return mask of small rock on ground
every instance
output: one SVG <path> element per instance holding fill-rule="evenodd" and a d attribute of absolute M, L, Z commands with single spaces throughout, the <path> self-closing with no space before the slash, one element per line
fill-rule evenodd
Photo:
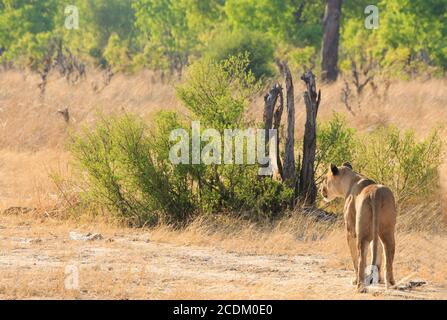
<path fill-rule="evenodd" d="M 103 238 L 103 236 L 101 234 L 97 233 L 88 233 L 84 234 L 72 231 L 72 232 L 69 233 L 69 236 L 71 240 L 78 240 L 87 241 L 102 240 Z"/>

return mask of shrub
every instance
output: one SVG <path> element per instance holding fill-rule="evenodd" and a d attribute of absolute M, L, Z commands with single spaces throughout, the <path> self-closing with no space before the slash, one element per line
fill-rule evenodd
<path fill-rule="evenodd" d="M 434 130 L 430 135 L 419 141 L 412 130 L 402 131 L 392 126 L 385 127 L 381 126 L 368 133 L 359 133 L 347 126 L 345 119 L 336 113 L 334 116 L 328 123 L 324 123 L 319 126 L 317 140 L 317 176 L 320 183 L 322 177 L 330 163 L 339 165 L 345 161 L 349 161 L 353 164 L 354 170 L 378 182 L 389 186 L 393 191 L 399 204 L 403 206 L 422 202 L 433 192 L 438 190 L 439 184 L 438 169 L 442 162 L 442 143 L 438 130 Z"/>
<path fill-rule="evenodd" d="M 189 193 L 187 174 L 182 167 L 173 167 L 168 161 L 166 156 L 170 146 L 166 142 L 163 134 L 155 135 L 149 132 L 145 125 L 136 118 L 127 115 L 122 117 L 116 117 L 104 118 L 99 121 L 94 130 L 85 129 L 82 134 L 72 138 L 71 150 L 83 174 L 87 180 L 87 187 L 85 195 L 89 200 L 106 207 L 117 217 L 134 225 L 155 224 L 161 219 L 170 222 L 184 221 L 192 213 L 194 208 L 193 196 Z M 175 115 L 165 115 L 156 120 L 156 128 L 162 132 L 177 126 Z"/>
<path fill-rule="evenodd" d="M 250 97 L 257 91 L 258 86 L 254 76 L 248 67 L 250 63 L 246 54 L 238 54 L 240 55 L 230 57 L 226 60 L 219 62 L 206 58 L 197 62 L 191 66 L 187 72 L 185 81 L 176 88 L 178 97 L 193 114 L 199 120 L 204 124 L 217 129 L 233 128 L 241 126 L 243 121 L 243 114 L 248 105 Z"/>
<path fill-rule="evenodd" d="M 274 52 L 271 42 L 267 36 L 259 32 L 241 29 L 230 32 L 225 32 L 218 34 L 210 44 L 206 56 L 211 59 L 218 62 L 226 60 L 232 56 L 236 56 L 247 53 L 249 61 L 248 68 L 255 76 L 257 80 L 265 77 L 269 77 L 273 75 L 272 65 Z"/>
<path fill-rule="evenodd" d="M 253 219 L 260 216 L 271 217 L 280 213 L 290 201 L 293 191 L 280 183 L 269 178 L 259 179 L 257 175 L 258 165 L 210 165 L 172 164 L 169 158 L 169 152 L 173 144 L 170 140 L 170 131 L 182 127 L 175 113 L 162 112 L 156 115 L 154 130 L 150 130 L 139 120 L 131 116 L 113 117 L 100 120 L 93 130 L 84 129 L 83 133 L 74 137 L 70 146 L 81 173 L 86 179 L 86 186 L 84 195 L 87 200 L 106 208 L 119 219 L 135 226 L 154 225 L 160 221 L 177 225 L 187 223 L 194 213 L 208 214 L 215 213 L 249 214 Z"/>
<path fill-rule="evenodd" d="M 154 124 L 150 130 L 141 120 L 128 115 L 101 119 L 93 130 L 86 129 L 72 139 L 71 150 L 87 182 L 86 197 L 107 208 L 119 218 L 135 225 L 152 224 L 162 221 L 176 225 L 186 223 L 194 214 L 214 214 L 229 213 L 253 218 L 278 216 L 289 207 L 293 196 L 293 189 L 268 177 L 258 177 L 258 164 L 173 164 L 170 159 L 170 152 L 177 141 L 171 141 L 171 130 L 182 128 L 188 133 L 187 141 L 191 147 L 192 132 L 176 113 L 162 112 L 155 117 Z M 415 203 L 427 203 L 426 198 L 438 188 L 438 168 L 442 159 L 441 140 L 437 130 L 424 139 L 419 140 L 412 131 L 402 131 L 395 127 L 380 127 L 368 133 L 360 133 L 348 127 L 345 118 L 335 113 L 331 121 L 318 125 L 316 169 L 319 183 L 329 163 L 340 164 L 345 161 L 350 161 L 356 171 L 390 187 L 394 192 L 400 208 L 414 207 Z M 225 128 L 246 129 L 248 125 L 243 116 L 250 99 L 257 90 L 257 83 L 251 72 L 247 70 L 248 60 L 246 56 L 237 56 L 220 63 L 207 59 L 201 60 L 191 67 L 184 83 L 176 87 L 179 97 L 191 112 L 190 117 L 201 121 L 201 129 L 213 128 L 222 133 Z M 407 216 L 406 221 L 414 221 L 413 217 Z M 207 141 L 202 140 L 202 151 Z M 427 218 L 435 221 L 435 215 Z M 244 158 L 247 151 L 244 147 Z"/>
<path fill-rule="evenodd" d="M 315 166 L 317 174 L 316 177 L 317 183 L 321 182 L 323 176 L 326 172 L 328 167 L 331 163 L 339 165 L 346 161 L 351 161 L 354 157 L 356 144 L 355 139 L 356 133 L 354 129 L 347 127 L 346 119 L 341 115 L 335 112 L 332 119 L 326 123 L 320 123 L 317 127 L 317 147 L 316 162 Z"/>
<path fill-rule="evenodd" d="M 280 216 L 284 209 L 289 205 L 294 194 L 293 189 L 289 188 L 284 184 L 282 182 L 273 180 L 270 178 L 257 179 L 256 172 L 250 176 L 245 178 L 240 185 L 236 185 L 235 192 L 235 199 L 240 200 L 239 208 L 235 209 L 243 210 L 250 213 L 255 217 L 259 216 L 268 218 Z"/>
<path fill-rule="evenodd" d="M 249 62 L 247 54 L 239 54 L 221 62 L 217 62 L 207 58 L 197 62 L 188 70 L 185 82 L 176 88 L 179 97 L 187 108 L 193 113 L 194 118 L 200 119 L 202 127 L 206 126 L 216 129 L 222 134 L 224 129 L 234 128 L 243 129 L 247 127 L 243 115 L 249 103 L 250 98 L 257 92 L 259 87 L 253 74 L 248 68 Z M 271 179 L 258 179 L 257 172 L 258 168 L 256 164 L 227 164 L 223 165 L 200 166 L 200 170 L 194 170 L 195 178 L 199 183 L 198 192 L 200 196 L 201 210 L 208 213 L 226 211 L 237 213 L 249 211 L 253 214 L 262 214 L 271 215 L 276 214 L 290 202 L 291 191 L 279 183 L 271 181 Z"/>
<path fill-rule="evenodd" d="M 313 70 L 317 75 L 319 72 L 319 67 L 317 63 L 317 55 L 315 47 L 308 46 L 304 47 L 297 48 L 295 47 L 287 46 L 277 50 L 277 56 L 282 60 L 289 61 L 289 65 L 292 70 L 296 73 L 300 75 L 309 70 Z"/>
<path fill-rule="evenodd" d="M 371 178 L 392 188 L 395 194 L 398 203 L 403 204 L 419 202 L 438 189 L 439 182 L 438 169 L 442 161 L 442 142 L 438 130 L 434 130 L 431 134 L 424 139 L 418 141 L 415 136 L 414 131 L 410 130 L 402 131 L 395 127 L 392 126 L 388 127 L 379 127 L 375 130 L 367 135 L 363 135 L 357 143 L 356 152 L 356 164 L 361 172 Z"/>

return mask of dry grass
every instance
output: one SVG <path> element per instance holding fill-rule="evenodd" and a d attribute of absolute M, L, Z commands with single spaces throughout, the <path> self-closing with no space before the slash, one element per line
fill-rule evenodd
<path fill-rule="evenodd" d="M 206 220 L 198 220 L 183 230 L 174 230 L 163 226 L 149 231 L 128 229 L 109 223 L 79 219 L 57 220 L 40 215 L 0 216 L 0 229 L 2 253 L 0 257 L 0 297 L 17 298 L 231 298 L 359 298 L 346 283 L 351 275 L 351 265 L 342 227 L 322 224 L 300 215 L 273 224 L 255 225 L 244 221 Z M 56 173 L 64 177 L 70 177 L 70 158 L 64 146 L 69 131 L 94 123 L 99 111 L 106 113 L 133 112 L 149 120 L 157 110 L 175 110 L 187 114 L 176 99 L 172 84 L 162 84 L 149 72 L 131 76 L 117 75 L 109 86 L 102 88 L 100 74 L 89 75 L 87 80 L 74 86 L 68 84 L 65 80 L 52 77 L 49 82 L 45 99 L 40 98 L 35 75 L 12 72 L 0 72 L 0 210 L 13 206 L 36 208 L 45 213 L 52 208 L 65 205 L 56 186 L 49 177 L 49 173 Z M 321 120 L 329 119 L 334 111 L 345 113 L 350 126 L 366 132 L 378 124 L 391 123 L 401 128 L 414 128 L 420 136 L 426 135 L 432 128 L 447 122 L 447 79 L 426 81 L 398 82 L 391 84 L 388 100 L 381 102 L 367 92 L 363 100 L 362 113 L 355 116 L 351 115 L 340 100 L 341 82 L 322 88 L 323 97 L 319 116 Z M 418 215 L 408 215 L 409 219 L 401 218 L 397 242 L 396 274 L 398 279 L 422 278 L 437 287 L 447 286 L 446 261 L 447 238 L 445 233 L 435 234 L 427 232 L 403 232 L 409 224 L 427 223 L 413 220 Z M 304 255 L 311 255 L 317 263 L 309 270 L 326 280 L 334 278 L 332 289 L 320 281 L 301 283 L 293 277 L 302 278 L 301 271 L 286 261 Z M 82 264 L 85 276 L 82 291 L 70 292 L 63 288 L 63 267 L 72 260 Z M 98 232 L 115 241 L 87 244 L 69 242 L 66 235 L 73 229 Z M 301 135 L 305 116 L 302 98 L 303 85 L 296 79 L 297 131 Z M 262 118 L 262 97 L 257 97 L 247 114 L 257 120 Z M 213 282 L 190 270 L 188 264 L 196 268 L 209 268 L 209 276 L 223 275 Z M 56 110 L 69 107 L 71 119 L 67 125 Z M 443 189 L 447 191 L 447 161 L 440 172 Z M 262 261 L 255 260 L 260 256 L 267 256 L 267 270 L 262 269 Z M 44 239 L 41 243 L 22 243 L 20 239 Z M 234 270 L 228 270 L 222 258 L 232 260 Z M 146 269 L 148 262 L 159 262 L 159 269 Z M 401 298 L 406 296 L 378 294 L 378 298 Z M 166 256 L 156 256 L 158 246 L 166 250 Z M 440 209 L 422 205 L 416 211 Z M 154 247 L 145 244 L 143 240 L 148 234 Z M 420 297 L 431 297 L 431 292 L 423 292 Z M 447 142 L 447 130 L 442 130 L 443 139 Z M 241 259 L 245 266 L 237 264 L 237 259 Z M 94 84 L 99 84 L 99 90 L 93 90 Z M 14 265 L 15 257 L 22 265 Z M 286 283 L 284 276 L 293 279 Z M 178 267 L 175 263 L 187 263 Z M 281 269 L 283 262 L 288 268 Z M 281 291 L 276 287 L 279 280 Z"/>
<path fill-rule="evenodd" d="M 77 130 L 82 125 L 91 125 L 95 120 L 99 112 L 107 114 L 114 113 L 131 112 L 147 118 L 159 110 L 182 110 L 176 98 L 171 84 L 162 84 L 153 81 L 153 74 L 148 72 L 142 73 L 137 76 L 116 75 L 110 85 L 96 92 L 92 87 L 92 83 L 101 83 L 101 76 L 89 74 L 86 80 L 76 85 L 70 85 L 63 79 L 52 76 L 48 82 L 45 98 L 41 97 L 37 86 L 38 80 L 37 75 L 13 72 L 2 72 L 0 76 L 0 129 L 1 135 L 0 148 L 22 151 L 34 151 L 44 149 L 63 149 L 69 130 Z M 70 110 L 70 125 L 66 124 L 61 115 L 56 112 L 66 107 Z"/>
<path fill-rule="evenodd" d="M 11 71 L 0 73 L 0 148 L 5 149 L 36 151 L 45 148 L 63 148 L 68 128 L 75 130 L 82 124 L 91 124 L 95 120 L 98 111 L 109 113 L 131 112 L 149 119 L 157 110 L 175 110 L 186 115 L 186 111 L 175 96 L 174 83 L 161 83 L 155 80 L 155 75 L 149 72 L 144 72 L 134 76 L 118 75 L 113 78 L 110 85 L 98 91 L 92 90 L 92 83 L 102 83 L 100 74 L 89 74 L 86 80 L 76 85 L 71 85 L 55 76 L 50 77 L 45 98 L 40 97 L 37 85 L 39 79 L 34 75 Z M 354 116 L 349 113 L 341 100 L 342 80 L 330 86 L 322 86 L 322 100 L 319 112 L 319 120 L 328 120 L 334 111 L 346 114 L 350 126 L 362 130 L 368 130 L 379 124 L 390 123 L 402 128 L 414 128 L 420 136 L 427 134 L 433 127 L 444 125 L 447 120 L 447 95 L 446 91 L 447 79 L 433 79 L 426 81 L 417 80 L 410 82 L 395 82 L 391 84 L 388 95 L 389 99 L 383 101 L 375 97 L 370 91 L 366 91 L 362 100 L 362 112 Z M 295 76 L 296 127 L 298 136 L 302 134 L 305 115 L 302 93 L 304 89 L 303 83 Z M 262 120 L 263 92 L 248 110 L 247 115 L 254 119 Z M 72 122 L 68 127 L 56 111 L 65 107 L 69 108 Z"/>

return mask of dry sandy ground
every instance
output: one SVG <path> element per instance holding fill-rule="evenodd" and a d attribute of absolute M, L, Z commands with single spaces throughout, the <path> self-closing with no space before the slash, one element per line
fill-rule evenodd
<path fill-rule="evenodd" d="M 190 245 L 163 241 L 159 235 L 153 235 L 150 229 L 146 231 L 78 224 L 74 226 L 72 222 L 53 221 L 45 219 L 35 221 L 2 215 L 0 219 L 0 299 L 96 299 L 100 298 L 125 299 L 166 299 L 170 298 L 187 299 L 336 299 L 447 299 L 447 289 L 429 284 L 409 290 L 387 290 L 382 286 L 371 288 L 368 294 L 357 294 L 349 283 L 353 272 L 348 268 L 334 265 L 331 254 L 302 253 L 288 254 L 261 254 L 244 250 L 232 250 L 223 246 Z M 68 233 L 73 230 L 84 231 L 99 231 L 104 239 L 91 241 L 71 240 Z M 74 285 L 77 272 L 79 287 L 75 290 L 67 290 L 64 285 Z M 409 281 L 408 276 L 400 282 Z"/>

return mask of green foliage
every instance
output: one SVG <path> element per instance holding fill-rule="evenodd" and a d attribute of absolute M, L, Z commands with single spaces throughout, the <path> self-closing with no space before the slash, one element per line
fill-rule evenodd
<path fill-rule="evenodd" d="M 246 125 L 243 115 L 251 97 L 258 91 L 259 87 L 254 76 L 249 69 L 249 61 L 247 55 L 239 54 L 221 62 L 216 62 L 207 58 L 197 62 L 188 69 L 185 82 L 177 87 L 178 96 L 184 104 L 201 123 L 203 127 L 215 128 L 222 133 L 224 129 L 236 128 L 243 129 Z M 253 165 L 226 164 L 222 165 L 202 166 L 200 170 L 196 170 L 196 179 L 201 182 L 200 194 L 203 212 L 215 212 L 226 211 L 237 212 L 246 211 L 259 214 L 276 214 L 290 202 L 291 190 L 282 185 L 269 179 L 263 179 L 259 180 L 257 175 L 258 165 Z"/>
<path fill-rule="evenodd" d="M 55 27 L 54 22 L 55 15 L 58 7 L 58 2 L 54 0 L 40 1 L 5 1 L 1 1 L 3 8 L 0 12 L 0 46 L 5 52 L 0 59 L 6 62 L 16 60 L 16 64 L 23 67 L 29 67 L 34 70 L 38 68 L 40 61 L 45 54 L 49 45 L 49 40 Z"/>
<path fill-rule="evenodd" d="M 44 46 L 40 40 L 42 37 L 63 39 L 63 44 L 79 57 L 85 60 L 92 58 L 96 64 L 104 65 L 103 51 L 107 44 L 112 33 L 116 33 L 122 39 L 131 41 L 134 19 L 130 0 L 101 0 L 97 1 L 85 0 L 76 0 L 69 3 L 53 0 L 27 1 L 12 1 L 2 0 L 4 8 L 0 13 L 0 47 L 4 48 L 6 53 L 2 57 L 4 61 L 12 61 L 17 65 L 35 69 L 42 51 L 48 51 L 48 45 Z M 77 6 L 79 13 L 79 30 L 68 30 L 64 28 L 65 17 L 65 8 L 68 4 Z M 38 46 L 38 51 L 29 49 Z M 33 64 L 29 65 L 30 59 Z"/>
<path fill-rule="evenodd" d="M 254 76 L 249 67 L 249 62 L 247 54 L 239 54 L 221 62 L 217 62 L 207 58 L 197 62 L 190 67 L 187 73 L 184 83 L 177 87 L 177 93 L 179 98 L 190 111 L 204 124 L 217 129 L 232 128 L 240 128 L 243 113 L 248 106 L 249 98 L 257 91 L 258 87 Z"/>
<path fill-rule="evenodd" d="M 139 0 L 74 0 L 69 3 L 55 0 L 26 1 L 22 0 L 0 0 L 0 37 L 1 61 L 36 70 L 40 68 L 42 56 L 48 51 L 50 39 L 61 39 L 63 47 L 68 48 L 78 60 L 102 67 L 110 66 L 118 71 L 124 71 L 148 68 L 180 74 L 188 64 L 207 55 L 218 60 L 247 51 L 250 59 L 250 68 L 257 77 L 272 75 L 272 51 L 289 60 L 292 68 L 299 72 L 307 66 L 313 67 L 317 65 L 322 39 L 322 20 L 326 5 L 325 1 L 285 0 Z M 342 7 L 340 58 L 340 68 L 345 71 L 349 69 L 351 58 L 362 66 L 361 59 L 372 59 L 384 74 L 395 77 L 407 78 L 420 75 L 443 75 L 447 67 L 447 0 L 345 0 Z M 364 27 L 365 7 L 371 3 L 379 7 L 379 29 L 369 30 Z M 77 6 L 79 13 L 79 30 L 68 30 L 63 26 L 66 18 L 64 10 L 68 4 Z M 110 56 L 119 56 L 118 61 L 111 62 Z"/>
<path fill-rule="evenodd" d="M 331 163 L 339 165 L 346 161 L 351 161 L 354 157 L 356 144 L 355 140 L 356 133 L 353 129 L 348 127 L 346 120 L 341 114 L 334 113 L 333 118 L 328 122 L 319 124 L 317 127 L 317 149 L 316 162 L 317 182 L 320 182 L 326 172 L 328 167 Z"/>
<path fill-rule="evenodd" d="M 289 61 L 289 65 L 296 74 L 302 74 L 308 70 L 313 70 L 314 73 L 318 74 L 317 57 L 316 50 L 315 52 L 315 47 L 309 46 L 301 48 L 287 48 L 284 59 Z"/>
<path fill-rule="evenodd" d="M 82 134 L 74 137 L 70 147 L 80 169 L 86 178 L 87 186 L 87 199 L 107 208 L 119 218 L 134 225 L 154 224 L 161 219 L 169 223 L 185 221 L 193 210 L 192 195 L 188 193 L 186 172 L 180 167 L 173 167 L 166 156 L 167 145 L 165 137 L 166 131 L 178 126 L 175 115 L 165 115 L 156 120 L 156 127 L 164 134 L 151 135 L 145 125 L 131 116 L 115 117 L 100 120 L 94 130 L 85 129 Z"/>
<path fill-rule="evenodd" d="M 139 0 L 132 3 L 136 13 L 135 25 L 141 33 L 140 38 L 141 47 L 159 47 L 161 52 L 160 58 L 166 60 L 166 62 L 158 62 L 159 65 L 167 64 L 171 70 L 182 68 L 186 63 L 192 47 L 194 46 L 194 35 L 189 32 L 185 3 L 184 1 L 148 0 Z"/>
<path fill-rule="evenodd" d="M 395 127 L 378 127 L 373 131 L 366 134 L 359 133 L 348 127 L 346 120 L 336 113 L 332 120 L 319 126 L 318 137 L 317 172 L 320 178 L 327 170 L 329 163 L 340 165 L 347 160 L 353 164 L 354 170 L 378 182 L 389 186 L 393 191 L 399 204 L 406 205 L 419 202 L 438 190 L 438 169 L 442 161 L 442 143 L 438 130 L 434 130 L 430 135 L 419 141 L 412 130 L 402 131 Z"/>
<path fill-rule="evenodd" d="M 235 186 L 235 195 L 232 201 L 237 200 L 236 205 L 230 203 L 233 210 L 242 210 L 248 213 L 253 217 L 261 216 L 262 217 L 276 217 L 281 215 L 290 203 L 294 195 L 293 189 L 289 188 L 280 181 L 276 181 L 269 178 L 259 179 L 257 176 L 257 172 L 253 172 L 249 175 L 240 180 Z"/>
<path fill-rule="evenodd" d="M 91 61 L 96 65 L 104 67 L 107 63 L 104 50 L 110 43 L 111 36 L 116 37 L 129 46 L 129 50 L 136 50 L 134 43 L 134 29 L 135 13 L 134 13 L 131 0 L 100 0 L 96 1 L 88 0 L 76 0 L 69 3 L 78 7 L 79 13 L 79 29 L 71 30 L 65 29 L 64 24 L 66 17 L 64 13 L 64 8 L 67 3 L 61 4 L 61 8 L 58 11 L 56 26 L 59 33 L 63 35 L 64 43 L 75 54 L 84 60 Z"/>
<path fill-rule="evenodd" d="M 16 65 L 23 67 L 28 67 L 32 70 L 39 70 L 48 51 L 52 37 L 50 33 L 40 33 L 36 35 L 29 33 L 25 33 L 16 44 L 8 49 L 2 57 L 4 61 L 9 61 L 15 59 Z"/>
<path fill-rule="evenodd" d="M 134 28 L 133 22 L 135 19 L 135 14 L 133 9 L 131 0 L 97 0 L 93 1 L 89 0 L 79 0 L 74 4 L 79 7 L 80 15 L 80 30 L 87 28 L 88 32 L 93 35 L 93 47 L 102 50 L 108 43 L 112 34 L 116 34 L 120 39 L 127 40 L 131 39 Z M 85 37 L 84 32 L 80 32 Z"/>
<path fill-rule="evenodd" d="M 227 31 L 216 35 L 213 41 L 211 41 L 207 55 L 211 59 L 219 62 L 227 59 L 232 56 L 237 56 L 247 53 L 249 61 L 248 68 L 255 76 L 258 79 L 265 77 L 269 77 L 273 75 L 273 70 L 272 65 L 274 53 L 271 40 L 262 33 L 243 29 L 238 31 L 228 32 Z"/>
<path fill-rule="evenodd" d="M 219 1 L 214 0 L 208 1 L 182 0 L 138 0 L 133 2 L 133 7 L 136 13 L 135 25 L 139 33 L 138 42 L 141 49 L 139 54 L 136 55 L 135 62 L 140 65 L 158 68 L 165 70 L 176 71 L 181 73 L 183 69 L 187 64 L 196 47 L 200 45 L 201 41 L 201 35 L 207 32 L 215 21 L 220 18 Z"/>
<path fill-rule="evenodd" d="M 129 51 L 128 47 L 126 43 L 121 41 L 118 34 L 113 33 L 110 37 L 108 44 L 104 51 L 104 57 L 108 65 L 112 66 L 112 67 L 115 72 L 124 71 L 128 69 L 130 65 Z"/>
<path fill-rule="evenodd" d="M 321 18 L 324 11 L 324 3 L 321 1 L 316 1 L 312 3 L 306 1 L 296 0 L 229 0 L 225 2 L 224 8 L 227 18 L 227 24 L 233 29 L 243 29 L 257 31 L 266 34 L 272 39 L 298 46 L 303 46 L 312 45 L 319 48 L 321 40 Z M 303 3 L 302 12 L 300 9 Z"/>
<path fill-rule="evenodd" d="M 438 187 L 438 169 L 442 160 L 442 142 L 438 130 L 434 130 L 427 138 L 418 141 L 415 136 L 414 131 L 409 130 L 402 132 L 395 127 L 380 127 L 361 139 L 358 143 L 355 161 L 358 167 L 359 171 L 371 178 L 392 188 L 395 193 L 398 202 L 402 204 L 414 202 L 418 202 L 431 194 L 431 192 L 436 192 Z"/>
<path fill-rule="evenodd" d="M 0 45 L 8 49 L 14 47 L 14 44 L 27 34 L 37 35 L 36 34 L 49 32 L 54 29 L 54 15 L 56 14 L 58 6 L 57 5 L 58 1 L 54 0 L 38 1 L 22 1 L 2 0 L 0 3 L 2 10 L 0 13 Z"/>
<path fill-rule="evenodd" d="M 421 74 L 433 74 L 432 67 L 438 67 L 438 72 L 444 71 L 447 67 L 446 47 L 447 31 L 446 25 L 447 21 L 447 0 L 438 0 L 429 2 L 422 0 L 386 0 L 377 2 L 379 9 L 379 28 L 375 30 L 369 30 L 363 27 L 364 15 L 352 15 L 342 23 L 342 70 L 350 66 L 350 59 L 357 61 L 362 57 L 372 57 L 387 74 L 400 77 L 406 77 Z"/>

